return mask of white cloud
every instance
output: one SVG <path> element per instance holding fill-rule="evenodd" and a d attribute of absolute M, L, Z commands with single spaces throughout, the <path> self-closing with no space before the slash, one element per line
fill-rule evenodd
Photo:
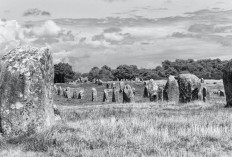
<path fill-rule="evenodd" d="M 32 28 L 31 32 L 33 35 L 46 37 L 47 36 L 57 36 L 59 34 L 62 29 L 53 21 L 51 20 L 46 21 L 42 26 L 36 26 L 33 28 Z"/>

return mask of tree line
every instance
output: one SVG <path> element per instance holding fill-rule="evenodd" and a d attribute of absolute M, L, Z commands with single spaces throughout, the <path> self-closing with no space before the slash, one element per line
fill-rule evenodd
<path fill-rule="evenodd" d="M 87 77 L 90 82 L 94 79 L 100 79 L 104 81 L 118 80 L 125 79 L 134 80 L 132 79 L 138 78 L 144 80 L 155 79 L 153 80 L 166 79 L 170 75 L 177 75 L 183 73 L 190 73 L 194 74 L 200 78 L 209 79 L 222 79 L 222 70 L 229 61 L 223 61 L 219 59 L 207 59 L 194 61 L 193 59 L 184 60 L 178 59 L 174 61 L 164 60 L 161 65 L 162 66 L 158 66 L 153 69 L 138 68 L 136 65 L 120 65 L 115 69 L 110 68 L 109 66 L 105 65 L 100 68 L 95 66 L 87 73 L 74 72 L 71 65 L 67 63 L 59 63 L 54 65 L 55 74 L 54 79 L 54 83 L 62 83 L 76 80 L 81 77 Z"/>

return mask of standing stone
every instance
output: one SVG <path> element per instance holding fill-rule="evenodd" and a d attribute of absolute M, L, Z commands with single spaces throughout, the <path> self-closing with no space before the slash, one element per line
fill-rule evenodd
<path fill-rule="evenodd" d="M 69 87 L 67 87 L 67 92 L 66 90 L 67 94 L 67 98 L 71 99 L 72 98 L 74 97 L 74 89 Z"/>
<path fill-rule="evenodd" d="M 148 86 L 149 85 L 145 85 L 143 95 L 144 98 L 148 98 L 149 97 Z"/>
<path fill-rule="evenodd" d="M 92 99 L 93 103 L 95 101 L 97 101 L 97 90 L 94 88 L 92 88 Z"/>
<path fill-rule="evenodd" d="M 112 95 L 112 102 L 119 102 L 119 90 L 118 90 L 115 88 L 113 88 Z"/>
<path fill-rule="evenodd" d="M 78 99 L 83 99 L 84 97 L 84 89 L 83 89 L 81 90 L 80 90 L 78 95 Z"/>
<path fill-rule="evenodd" d="M 55 123 L 55 118 L 53 104 L 53 97 L 52 93 L 53 89 L 54 72 L 52 56 L 50 51 L 46 48 L 41 48 L 41 49 L 30 47 L 20 47 L 12 50 L 7 54 L 3 56 L 1 62 L 0 95 L 0 132 L 7 136 L 11 137 L 15 137 L 33 134 L 34 133 L 39 132 L 51 126 Z"/>
<path fill-rule="evenodd" d="M 153 79 L 150 79 L 148 83 L 148 88 L 150 100 L 152 102 L 158 101 L 158 86 Z"/>
<path fill-rule="evenodd" d="M 179 101 L 179 86 L 177 81 L 174 76 L 170 75 L 165 86 L 164 91 L 164 100 L 177 104 Z"/>
<path fill-rule="evenodd" d="M 228 64 L 227 64 L 223 70 L 223 82 L 225 91 L 226 99 L 226 103 L 227 101 L 226 107 L 232 107 L 232 60 L 230 60 Z"/>
<path fill-rule="evenodd" d="M 158 90 L 158 101 L 159 99 L 162 103 L 164 99 L 163 98 L 163 91 L 164 91 L 163 87 L 159 87 Z"/>
<path fill-rule="evenodd" d="M 180 74 L 179 77 L 177 77 L 179 87 L 180 95 L 180 102 L 182 103 L 186 103 L 192 101 L 200 99 L 198 97 L 201 86 L 201 82 L 199 78 L 196 76 L 192 74 Z"/>
<path fill-rule="evenodd" d="M 54 86 L 53 90 L 54 88 L 54 92 L 57 96 L 58 94 L 58 88 L 55 84 Z"/>
<path fill-rule="evenodd" d="M 204 83 L 204 78 L 201 78 L 201 83 Z"/>
<path fill-rule="evenodd" d="M 111 86 L 112 90 L 114 88 L 116 88 L 116 86 L 115 82 L 112 82 Z"/>
<path fill-rule="evenodd" d="M 103 96 L 103 102 L 109 102 L 109 98 L 108 91 L 107 89 L 104 89 Z"/>
<path fill-rule="evenodd" d="M 134 102 L 134 96 L 133 91 L 130 85 L 128 84 L 124 87 L 123 92 L 123 103 L 127 103 Z"/>
<path fill-rule="evenodd" d="M 125 83 L 122 81 L 121 80 L 119 84 L 120 88 L 120 91 L 118 92 L 122 93 L 125 86 Z"/>
<path fill-rule="evenodd" d="M 135 92 L 136 90 L 133 86 L 132 89 L 134 95 L 135 97 Z"/>

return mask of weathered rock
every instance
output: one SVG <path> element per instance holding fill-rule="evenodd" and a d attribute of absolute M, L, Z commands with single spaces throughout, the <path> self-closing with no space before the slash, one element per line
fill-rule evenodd
<path fill-rule="evenodd" d="M 223 70 L 223 82 L 225 91 L 226 99 L 226 103 L 227 101 L 226 107 L 232 107 L 232 59 L 225 67 Z"/>
<path fill-rule="evenodd" d="M 201 83 L 204 83 L 204 78 L 201 78 Z"/>
<path fill-rule="evenodd" d="M 0 125 L 1 131 L 5 136 L 15 137 L 32 134 L 36 132 L 40 132 L 54 124 L 55 120 L 53 104 L 53 97 L 52 93 L 53 89 L 54 72 L 52 56 L 50 51 L 46 48 L 41 48 L 41 49 L 29 47 L 20 47 L 12 50 L 7 54 L 2 57 L 1 66 L 0 91 Z"/>
<path fill-rule="evenodd" d="M 158 101 L 158 86 L 152 78 L 148 83 L 148 88 L 150 100 L 151 102 Z"/>
<path fill-rule="evenodd" d="M 120 91 L 118 92 L 122 93 L 125 86 L 125 83 L 122 81 L 121 80 L 119 84 L 120 88 Z"/>
<path fill-rule="evenodd" d="M 162 102 L 163 102 L 164 98 L 163 97 L 164 90 L 163 87 L 159 87 L 158 90 L 158 100 Z"/>
<path fill-rule="evenodd" d="M 136 90 L 133 86 L 132 89 L 134 96 L 136 91 Z"/>
<path fill-rule="evenodd" d="M 123 103 L 127 103 L 134 102 L 134 96 L 133 91 L 130 85 L 128 84 L 124 86 L 123 93 Z"/>
<path fill-rule="evenodd" d="M 149 85 L 145 85 L 143 95 L 144 99 L 145 98 L 149 97 L 148 86 Z"/>
<path fill-rule="evenodd" d="M 111 83 L 111 86 L 112 90 L 114 88 L 116 88 L 116 83 L 114 82 Z"/>
<path fill-rule="evenodd" d="M 119 90 L 115 88 L 113 88 L 112 95 L 112 102 L 119 102 Z"/>
<path fill-rule="evenodd" d="M 74 89 L 69 87 L 67 87 L 66 94 L 67 94 L 67 98 L 71 99 L 72 98 L 74 97 Z"/>
<path fill-rule="evenodd" d="M 179 87 L 180 95 L 180 102 L 182 103 L 186 103 L 191 101 L 198 100 L 198 94 L 200 90 L 201 86 L 201 82 L 199 78 L 196 76 L 192 74 L 180 74 L 177 78 Z"/>
<path fill-rule="evenodd" d="M 94 88 L 92 88 L 92 99 L 93 103 L 95 101 L 97 101 L 97 90 Z"/>
<path fill-rule="evenodd" d="M 54 88 L 54 92 L 57 96 L 58 94 L 58 88 L 55 84 L 54 86 L 53 90 Z"/>
<path fill-rule="evenodd" d="M 167 100 L 165 101 L 171 102 L 175 104 L 179 102 L 179 86 L 177 81 L 174 76 L 170 75 L 165 86 L 164 91 L 164 100 Z"/>
<path fill-rule="evenodd" d="M 81 90 L 80 90 L 78 95 L 78 99 L 83 99 L 84 97 L 84 89 L 83 89 Z"/>
<path fill-rule="evenodd" d="M 109 102 L 109 97 L 108 90 L 106 89 L 104 89 L 103 96 L 103 102 Z"/>
<path fill-rule="evenodd" d="M 202 87 L 200 91 L 199 98 L 201 100 L 205 102 L 206 102 L 210 99 L 210 95 L 208 90 L 207 87 Z"/>
<path fill-rule="evenodd" d="M 61 86 L 59 86 L 58 92 L 59 90 L 58 95 L 63 96 L 63 90 Z"/>

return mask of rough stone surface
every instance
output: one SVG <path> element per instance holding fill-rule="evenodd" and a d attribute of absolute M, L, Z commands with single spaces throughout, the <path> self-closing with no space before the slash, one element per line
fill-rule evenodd
<path fill-rule="evenodd" d="M 106 88 L 103 93 L 103 102 L 109 102 L 109 97 L 108 90 Z"/>
<path fill-rule="evenodd" d="M 150 100 L 152 102 L 158 101 L 158 86 L 152 78 L 148 83 L 148 88 Z"/>
<path fill-rule="evenodd" d="M 145 85 L 143 95 L 144 99 L 145 98 L 149 97 L 148 86 L 149 85 Z"/>
<path fill-rule="evenodd" d="M 125 85 L 126 84 L 122 81 L 119 82 L 120 90 L 119 92 L 122 93 L 124 89 Z"/>
<path fill-rule="evenodd" d="M 113 88 L 112 95 L 112 102 L 119 102 L 119 90 L 115 88 Z"/>
<path fill-rule="evenodd" d="M 166 100 L 166 101 L 175 103 L 175 104 L 179 102 L 179 86 L 177 81 L 174 76 L 170 75 L 168 78 L 167 82 L 164 89 L 164 100 Z"/>
<path fill-rule="evenodd" d="M 208 87 L 202 87 L 200 91 L 199 99 L 205 102 L 207 102 L 210 98 L 209 92 L 207 88 Z"/>
<path fill-rule="evenodd" d="M 84 97 L 84 89 L 82 89 L 79 91 L 78 98 L 79 99 L 83 99 Z"/>
<path fill-rule="evenodd" d="M 198 96 L 201 86 L 201 80 L 196 76 L 192 74 L 180 74 L 177 78 L 179 87 L 180 95 L 180 102 L 182 103 L 186 103 L 192 101 L 200 99 L 198 97 Z"/>
<path fill-rule="evenodd" d="M 93 103 L 95 101 L 97 101 L 97 90 L 94 88 L 92 88 L 92 99 Z"/>
<path fill-rule="evenodd" d="M 225 91 L 226 99 L 226 103 L 227 101 L 226 107 L 232 107 L 232 59 L 225 67 L 223 70 L 223 82 Z"/>
<path fill-rule="evenodd" d="M 162 102 L 163 102 L 164 98 L 163 99 L 164 88 L 163 87 L 159 87 L 158 90 L 158 100 Z"/>
<path fill-rule="evenodd" d="M 1 61 L 0 96 L 0 125 L 1 131 L 5 136 L 15 137 L 33 134 L 33 133 L 42 131 L 43 130 L 54 124 L 55 120 L 53 104 L 53 97 L 52 93 L 53 89 L 54 72 L 53 65 L 53 61 L 50 50 L 46 48 L 39 49 L 27 46 L 18 48 L 12 50 L 7 54 L 3 56 Z"/>
<path fill-rule="evenodd" d="M 75 89 L 68 87 L 67 86 L 66 95 L 67 93 L 67 98 L 72 99 L 70 98 L 74 98 L 74 91 Z"/>
<path fill-rule="evenodd" d="M 134 102 L 134 96 L 133 91 L 130 85 L 128 84 L 124 86 L 123 93 L 123 103 L 127 103 Z"/>

